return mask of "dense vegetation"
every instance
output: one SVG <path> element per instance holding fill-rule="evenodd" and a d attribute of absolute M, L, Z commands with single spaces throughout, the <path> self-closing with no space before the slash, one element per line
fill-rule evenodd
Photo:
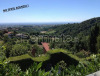
<path fill-rule="evenodd" d="M 52 67 L 50 71 L 46 72 L 46 71 L 41 69 L 42 63 L 36 64 L 38 63 L 33 63 L 33 64 L 30 68 L 25 71 L 22 71 L 18 65 L 14 64 L 7 64 L 7 62 L 3 61 L 4 62 L 0 62 L 0 75 L 3 76 L 17 76 L 15 75 L 22 76 L 34 76 L 32 75 L 37 76 L 44 76 L 42 75 L 47 76 L 57 76 L 55 75 L 59 76 L 63 76 L 67 75 L 72 76 L 84 76 L 91 73 L 96 71 L 99 70 L 100 70 L 100 57 L 98 56 L 93 56 L 93 60 L 92 58 L 91 62 L 86 62 L 86 64 L 80 63 L 76 66 L 72 65 L 67 68 L 66 67 L 67 64 L 63 61 L 60 61 L 54 68 Z"/>
<path fill-rule="evenodd" d="M 82 22 L 83 23 L 68 24 L 57 26 L 52 27 L 51 29 L 57 31 L 53 34 L 55 35 L 64 34 L 64 35 L 66 39 L 67 35 L 70 35 L 71 39 L 71 41 L 67 42 L 52 42 L 51 45 L 52 48 L 64 48 L 74 52 L 75 54 L 75 52 L 79 52 L 83 50 L 89 53 L 99 53 L 99 47 L 100 49 L 99 41 L 100 43 L 99 39 L 100 41 L 99 35 L 100 37 L 100 17 L 96 18 L 95 18 Z"/>
<path fill-rule="evenodd" d="M 100 23 L 100 17 L 96 17 L 98 18 L 94 18 L 81 22 L 82 23 L 78 23 L 70 24 L 71 23 L 67 24 L 56 26 L 51 27 L 51 29 L 56 31 L 55 34 L 61 34 L 74 36 L 81 35 L 85 36 L 83 35 L 87 36 L 90 35 L 90 32 L 92 28 L 96 25 L 98 25 L 99 27 Z"/>
<path fill-rule="evenodd" d="M 100 27 L 100 17 L 96 17 L 98 18 L 93 18 L 80 23 L 76 23 L 60 25 L 46 26 L 27 26 L 13 27 L 9 27 L 5 30 L 0 30 L 0 76 L 43 76 L 66 76 L 64 75 L 71 76 L 84 76 L 86 75 L 97 71 L 100 70 Z M 41 42 L 48 42 L 51 50 L 45 53 L 44 54 L 44 49 L 42 45 L 41 46 Z M 57 43 L 55 39 L 59 39 L 59 41 Z M 65 37 L 65 40 L 61 39 Z M 66 38 L 69 36 L 70 36 L 70 38 Z M 21 68 L 24 67 L 24 70 Z M 42 35 L 42 37 L 39 36 Z M 51 37 L 53 36 L 54 38 Z"/>

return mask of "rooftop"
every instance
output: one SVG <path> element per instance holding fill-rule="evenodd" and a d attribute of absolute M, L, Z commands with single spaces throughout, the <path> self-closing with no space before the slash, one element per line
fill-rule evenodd
<path fill-rule="evenodd" d="M 42 44 L 46 52 L 50 50 L 49 45 L 49 43 L 43 42 L 42 43 Z"/>

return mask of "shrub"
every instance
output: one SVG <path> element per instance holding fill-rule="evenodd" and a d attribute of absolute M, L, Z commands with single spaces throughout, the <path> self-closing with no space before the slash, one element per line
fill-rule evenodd
<path fill-rule="evenodd" d="M 26 53 L 27 53 L 28 49 L 29 51 L 28 47 L 22 44 L 15 44 L 12 48 L 12 50 L 10 52 L 10 56 L 17 56 L 22 55 Z"/>
<path fill-rule="evenodd" d="M 81 50 L 80 52 L 76 53 L 77 56 L 81 58 L 84 58 L 89 56 L 90 54 L 90 52 L 88 51 Z"/>

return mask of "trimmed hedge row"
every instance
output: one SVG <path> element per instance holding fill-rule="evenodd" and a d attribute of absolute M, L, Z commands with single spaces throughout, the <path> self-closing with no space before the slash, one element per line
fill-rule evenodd
<path fill-rule="evenodd" d="M 21 55 L 21 56 L 10 57 L 6 60 L 13 61 L 17 61 L 25 59 L 32 59 L 34 61 L 39 62 L 46 61 L 50 59 L 52 54 L 59 53 L 65 53 L 63 54 L 67 55 L 72 58 L 76 60 L 76 61 L 80 61 L 83 60 L 74 55 L 70 52 L 67 50 L 59 49 L 55 49 L 53 50 L 48 51 L 46 54 L 43 54 L 38 57 L 33 57 L 28 54 Z"/>
<path fill-rule="evenodd" d="M 8 57 L 10 58 L 6 59 L 12 63 L 16 63 L 20 65 L 18 66 L 20 66 L 22 70 L 25 70 L 25 67 L 27 70 L 27 67 L 25 66 L 26 67 L 22 66 L 25 64 L 26 65 L 30 65 L 34 62 L 38 62 L 36 63 L 40 62 L 44 62 L 43 63 L 42 69 L 45 69 L 47 71 L 51 69 L 51 67 L 55 67 L 53 66 L 55 65 L 60 61 L 64 60 L 66 62 L 67 66 L 72 65 L 77 65 L 81 60 L 81 59 L 74 55 L 70 52 L 68 50 L 58 49 L 54 49 L 56 50 L 51 50 L 47 52 L 47 53 L 42 55 L 38 57 L 32 57 L 31 55 L 27 54 L 19 56 L 13 57 Z M 27 63 L 28 62 L 30 63 Z"/>

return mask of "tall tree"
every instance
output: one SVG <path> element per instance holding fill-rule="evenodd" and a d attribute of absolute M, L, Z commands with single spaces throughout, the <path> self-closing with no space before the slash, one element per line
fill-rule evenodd
<path fill-rule="evenodd" d="M 90 42 L 89 43 L 90 47 L 90 51 L 94 53 L 97 53 L 98 52 L 96 46 L 97 42 L 97 38 L 99 34 L 99 25 L 98 27 L 96 23 L 96 27 L 95 25 L 94 29 L 92 29 L 90 37 Z"/>
<path fill-rule="evenodd" d="M 100 52 L 100 34 L 97 38 L 97 46 L 96 44 L 97 48 L 99 54 Z"/>

